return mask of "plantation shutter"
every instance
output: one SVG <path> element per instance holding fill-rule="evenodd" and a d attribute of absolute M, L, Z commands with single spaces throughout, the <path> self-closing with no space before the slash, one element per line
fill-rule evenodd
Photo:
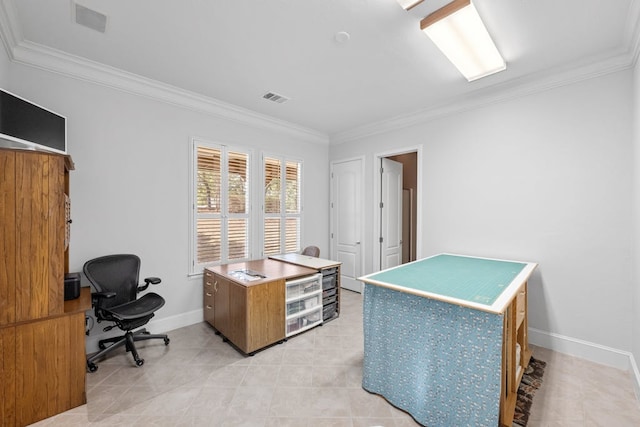
<path fill-rule="evenodd" d="M 228 147 L 197 144 L 196 151 L 196 173 L 197 177 L 196 194 L 196 226 L 194 270 L 209 264 L 218 264 L 230 261 L 249 259 L 249 153 L 228 149 Z"/>
<path fill-rule="evenodd" d="M 238 260 L 248 258 L 248 191 L 249 180 L 248 171 L 248 156 L 246 153 L 230 152 L 228 158 L 228 227 L 227 240 L 229 247 L 228 256 L 228 260 Z"/>
<path fill-rule="evenodd" d="M 264 157 L 264 243 L 263 252 L 265 256 L 288 252 L 297 252 L 300 248 L 300 226 L 301 202 L 300 191 L 301 163 L 292 161 L 284 161 L 278 158 Z"/>
<path fill-rule="evenodd" d="M 296 162 L 286 161 L 286 183 L 285 194 L 286 198 L 285 237 L 285 252 L 294 252 L 300 250 L 300 216 L 301 212 L 300 207 L 300 163 Z"/>
<path fill-rule="evenodd" d="M 197 153 L 197 264 L 204 264 L 217 262 L 221 261 L 221 150 L 198 146 Z"/>

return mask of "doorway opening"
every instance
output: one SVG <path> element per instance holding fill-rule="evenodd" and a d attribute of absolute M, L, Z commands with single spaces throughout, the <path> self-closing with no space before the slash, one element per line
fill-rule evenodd
<path fill-rule="evenodd" d="M 378 185 L 376 205 L 377 218 L 374 222 L 376 228 L 375 232 L 378 236 L 377 252 L 374 256 L 379 270 L 385 269 L 416 260 L 418 256 L 420 247 L 417 237 L 421 225 L 418 214 L 418 187 L 420 171 L 418 166 L 420 154 L 419 149 L 415 149 L 392 153 L 387 153 L 377 156 L 380 167 L 378 172 L 376 181 Z"/>

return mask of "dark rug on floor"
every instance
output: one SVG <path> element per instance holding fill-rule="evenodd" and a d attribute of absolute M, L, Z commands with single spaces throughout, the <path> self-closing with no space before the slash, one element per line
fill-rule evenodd
<path fill-rule="evenodd" d="M 531 405 L 535 394 L 542 384 L 542 379 L 546 362 L 533 358 L 530 359 L 529 365 L 526 369 L 518 389 L 517 400 L 513 422 L 513 426 L 515 427 L 519 426 L 524 427 L 526 426 L 529 418 Z"/>

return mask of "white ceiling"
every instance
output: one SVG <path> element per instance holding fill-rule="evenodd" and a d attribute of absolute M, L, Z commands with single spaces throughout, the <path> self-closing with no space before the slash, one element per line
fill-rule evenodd
<path fill-rule="evenodd" d="M 556 76 L 566 76 L 578 69 L 583 74 L 596 70 L 630 66 L 635 60 L 637 39 L 638 0 L 474 0 L 477 8 L 507 63 L 507 70 L 471 83 L 467 82 L 419 29 L 419 20 L 448 1 L 428 0 L 408 13 L 394 0 L 76 0 L 80 4 L 108 16 L 105 34 L 77 25 L 73 19 L 73 2 L 69 0 L 1 0 L 5 15 L 2 33 L 9 50 L 25 45 L 50 48 L 153 80 L 294 124 L 299 127 L 335 138 L 389 119 L 400 119 L 489 94 L 508 91 Z M 262 99 L 262 95 L 270 91 L 292 98 L 286 104 L 276 104 Z M 336 41 L 335 34 L 342 31 L 350 33 L 350 40 L 344 44 Z M 26 55 L 19 61 L 29 62 Z"/>

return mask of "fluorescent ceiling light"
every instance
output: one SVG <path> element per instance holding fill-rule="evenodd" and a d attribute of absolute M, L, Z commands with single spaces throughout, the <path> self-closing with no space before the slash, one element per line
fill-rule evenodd
<path fill-rule="evenodd" d="M 418 4 L 423 2 L 425 0 L 397 0 L 400 5 L 406 10 L 409 10 Z"/>
<path fill-rule="evenodd" d="M 496 47 L 474 6 L 469 0 L 455 0 L 421 20 L 421 28 L 445 55 L 469 81 L 475 80 L 506 69 L 506 64 Z"/>

